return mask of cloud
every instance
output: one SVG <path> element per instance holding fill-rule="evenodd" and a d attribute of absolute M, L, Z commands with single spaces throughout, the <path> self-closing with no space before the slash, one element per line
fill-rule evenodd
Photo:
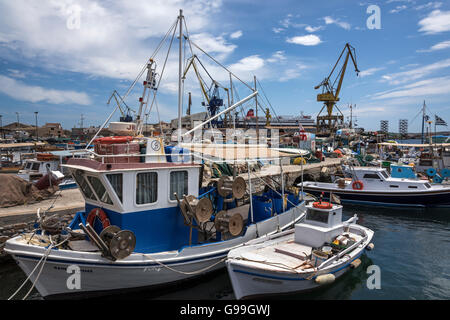
<path fill-rule="evenodd" d="M 372 75 L 377 72 L 386 68 L 382 67 L 379 67 L 381 68 L 370 68 L 366 70 L 361 71 L 359 74 L 360 77 L 364 77 Z"/>
<path fill-rule="evenodd" d="M 417 52 L 431 52 L 445 49 L 450 48 L 450 40 L 446 40 L 448 41 L 443 41 L 434 45 L 428 49 L 421 50 L 417 50 Z"/>
<path fill-rule="evenodd" d="M 420 10 L 433 9 L 437 9 L 441 7 L 442 5 L 442 3 L 440 2 L 428 2 L 428 3 L 414 7 L 414 9 L 419 11 Z"/>
<path fill-rule="evenodd" d="M 446 11 L 434 10 L 428 16 L 418 22 L 420 27 L 419 31 L 423 32 L 426 34 L 435 34 L 443 32 L 450 31 L 450 11 Z"/>
<path fill-rule="evenodd" d="M 402 11 L 408 8 L 407 7 L 406 5 L 399 5 L 401 6 L 396 6 L 396 8 L 389 11 L 391 13 L 397 13 Z"/>
<path fill-rule="evenodd" d="M 290 38 L 289 37 L 286 41 L 289 43 L 297 44 L 307 46 L 315 46 L 321 43 L 322 42 L 319 36 L 315 35 L 306 35 L 304 36 L 297 36 Z"/>
<path fill-rule="evenodd" d="M 306 31 L 311 33 L 322 30 L 324 27 L 325 26 L 312 27 L 308 25 L 308 26 L 305 27 L 305 29 Z"/>
<path fill-rule="evenodd" d="M 351 29 L 351 25 L 349 23 L 338 20 L 340 19 L 335 19 L 329 16 L 327 16 L 323 18 L 324 22 L 328 25 L 331 24 L 335 24 L 342 28 L 346 30 L 350 30 Z"/>
<path fill-rule="evenodd" d="M 8 77 L 0 75 L 0 92 L 9 96 L 17 100 L 25 101 L 34 103 L 45 102 L 52 104 L 68 104 L 87 105 L 91 105 L 92 103 L 89 97 L 86 93 L 68 90 L 60 90 L 44 88 L 39 86 L 31 86 L 24 83 Z"/>
<path fill-rule="evenodd" d="M 240 38 L 243 34 L 244 33 L 240 30 L 239 30 L 235 32 L 230 35 L 231 40 L 232 39 L 236 39 Z"/>
<path fill-rule="evenodd" d="M 382 99 L 404 98 L 413 97 L 427 97 L 431 95 L 439 95 L 448 94 L 450 91 L 450 77 L 435 77 L 437 78 L 432 78 L 415 82 L 395 89 L 378 93 L 373 95 L 372 98 L 377 100 Z"/>
<path fill-rule="evenodd" d="M 54 71 L 73 71 L 95 76 L 133 80 L 164 35 L 176 19 L 180 7 L 184 7 L 183 13 L 190 33 L 200 32 L 213 23 L 213 18 L 222 4 L 222 0 L 184 0 L 124 1 L 76 0 L 76 6 L 80 9 L 78 28 L 70 28 L 70 22 L 73 17 L 74 0 L 50 0 L 44 1 L 19 0 L 15 1 L 0 1 L 0 11 L 2 15 L 0 22 L 0 48 L 8 58 L 23 61 L 32 61 Z M 209 38 L 215 41 L 213 45 L 231 51 L 229 46 L 220 39 L 210 36 Z"/>
<path fill-rule="evenodd" d="M 442 70 L 442 69 L 450 67 L 450 59 L 446 59 L 431 64 L 416 68 L 406 71 L 384 75 L 382 77 L 383 81 L 388 81 L 392 85 L 397 85 L 401 84 L 420 79 L 436 71 Z"/>
<path fill-rule="evenodd" d="M 274 27 L 273 29 L 272 27 L 272 31 L 275 33 L 279 33 L 285 30 L 284 28 L 278 28 Z"/>

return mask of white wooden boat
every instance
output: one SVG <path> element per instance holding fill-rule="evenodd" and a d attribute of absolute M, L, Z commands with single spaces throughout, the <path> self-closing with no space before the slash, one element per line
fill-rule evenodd
<path fill-rule="evenodd" d="M 359 258 L 364 252 L 366 248 L 373 248 L 371 241 L 374 233 L 369 229 L 356 224 L 356 215 L 347 221 L 342 222 L 342 206 L 333 204 L 329 209 L 325 209 L 329 203 L 315 202 L 306 206 L 308 210 L 304 221 L 295 225 L 295 229 L 260 238 L 249 242 L 242 246 L 230 251 L 226 263 L 227 268 L 235 296 L 238 299 L 259 297 L 269 295 L 289 294 L 311 290 L 333 282 L 352 268 L 359 266 L 360 262 Z"/>

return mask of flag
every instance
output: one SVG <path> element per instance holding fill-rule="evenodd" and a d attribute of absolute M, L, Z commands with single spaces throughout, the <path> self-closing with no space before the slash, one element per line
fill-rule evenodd
<path fill-rule="evenodd" d="M 440 125 L 447 126 L 447 124 L 443 119 L 436 115 L 435 116 L 435 125 Z"/>

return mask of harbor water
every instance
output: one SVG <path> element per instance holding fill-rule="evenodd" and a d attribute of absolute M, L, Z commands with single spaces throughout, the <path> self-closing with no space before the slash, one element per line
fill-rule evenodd
<path fill-rule="evenodd" d="M 375 231 L 373 242 L 375 246 L 374 250 L 366 253 L 362 258 L 362 263 L 357 269 L 350 271 L 332 285 L 312 292 L 274 297 L 276 299 L 288 299 L 299 300 L 303 299 L 326 300 L 334 299 L 343 300 L 376 300 L 380 299 L 397 300 L 423 300 L 450 299 L 450 250 L 450 212 L 450 208 L 417 209 L 350 206 L 344 205 L 344 218 L 348 219 L 356 213 L 359 218 L 358 223 Z M 150 290 L 133 294 L 110 296 L 101 299 L 164 299 L 171 300 L 188 299 L 210 300 L 221 299 L 234 299 L 232 288 L 225 268 L 219 271 L 202 278 L 156 291 Z M 25 275 L 14 262 L 0 263 L 0 299 L 7 299 L 25 280 Z M 369 267 L 373 265 L 379 267 L 379 289 L 375 288 L 369 289 L 374 282 L 373 278 L 374 274 Z M 36 290 L 28 299 L 42 299 Z M 27 292 L 30 285 L 28 284 L 18 296 L 22 296 Z"/>

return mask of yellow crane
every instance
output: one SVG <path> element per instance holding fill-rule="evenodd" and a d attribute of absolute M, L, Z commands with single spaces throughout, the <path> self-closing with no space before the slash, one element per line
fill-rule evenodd
<path fill-rule="evenodd" d="M 353 62 L 357 76 L 360 72 L 357 66 L 355 50 L 348 42 L 346 44 L 333 68 L 330 73 L 319 85 L 315 86 L 316 90 L 322 87 L 322 93 L 317 95 L 317 101 L 324 102 L 324 104 L 317 117 L 317 135 L 328 136 L 334 133 L 338 126 L 343 123 L 344 117 L 338 107 L 339 115 L 333 115 L 333 108 L 339 100 L 339 96 L 342 86 L 343 80 L 350 56 Z M 343 65 L 333 82 L 331 82 L 331 78 L 345 52 L 347 51 Z M 327 115 L 320 116 L 325 106 L 327 109 Z M 335 88 L 336 82 L 338 82 L 336 87 Z"/>

